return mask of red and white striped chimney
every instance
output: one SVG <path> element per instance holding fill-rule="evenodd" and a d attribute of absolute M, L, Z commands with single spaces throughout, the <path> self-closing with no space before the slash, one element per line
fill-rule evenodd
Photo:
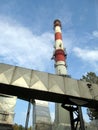
<path fill-rule="evenodd" d="M 54 25 L 55 37 L 55 43 L 54 47 L 55 51 L 54 49 L 53 59 L 55 60 L 55 64 L 56 74 L 61 75 L 65 75 L 66 77 L 67 73 L 66 58 L 67 55 L 64 48 L 62 40 L 61 25 L 60 19 L 59 21 L 58 19 L 54 21 Z"/>

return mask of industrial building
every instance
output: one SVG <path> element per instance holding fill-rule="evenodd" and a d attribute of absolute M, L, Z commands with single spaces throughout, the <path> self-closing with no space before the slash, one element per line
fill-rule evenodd
<path fill-rule="evenodd" d="M 37 130 L 81 130 L 98 130 L 98 127 L 94 125 L 85 124 L 82 118 L 81 107 L 81 106 L 88 107 L 98 107 L 98 97 L 96 96 L 98 92 L 98 86 L 95 84 L 89 84 L 89 83 L 73 79 L 69 77 L 68 76 L 67 72 L 66 57 L 67 57 L 66 50 L 64 47 L 62 37 L 61 27 L 62 27 L 60 20 L 56 19 L 54 22 L 55 41 L 53 57 L 52 58 L 55 62 L 55 69 L 56 73 L 55 75 L 33 70 L 27 69 L 20 67 L 3 64 L 1 62 L 0 67 L 0 93 L 2 93 L 1 97 L 0 98 L 0 129 L 5 130 L 12 130 L 12 128 L 14 117 L 14 110 L 16 102 L 16 99 L 19 98 L 28 101 L 31 99 L 35 100 L 34 107 L 34 129 Z M 51 101 L 56 103 L 55 108 L 55 120 L 53 124 L 51 121 L 50 113 L 49 111 L 48 102 L 46 101 Z M 73 112 L 77 112 L 77 117 L 74 121 Z M 39 101 L 39 100 L 43 100 L 44 101 Z M 13 95 L 11 96 L 8 95 Z M 76 106 L 75 108 L 73 107 Z"/>

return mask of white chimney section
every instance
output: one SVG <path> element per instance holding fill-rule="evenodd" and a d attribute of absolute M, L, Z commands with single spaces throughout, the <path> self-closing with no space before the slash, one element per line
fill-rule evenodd
<path fill-rule="evenodd" d="M 54 25 L 55 37 L 55 43 L 54 47 L 55 51 L 54 49 L 53 59 L 55 60 L 55 64 L 56 74 L 61 75 L 65 75 L 66 77 L 67 73 L 66 58 L 67 55 L 64 48 L 62 38 L 61 28 L 61 24 L 60 19 L 59 21 L 58 19 L 54 21 Z"/>

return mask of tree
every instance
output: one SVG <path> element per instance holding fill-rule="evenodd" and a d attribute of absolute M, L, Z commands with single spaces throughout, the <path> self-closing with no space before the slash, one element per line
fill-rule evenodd
<path fill-rule="evenodd" d="M 88 72 L 85 77 L 84 75 L 83 75 L 81 80 L 86 81 L 92 83 L 98 84 L 98 76 L 95 76 L 97 75 L 93 72 Z M 90 120 L 98 119 L 98 109 L 89 108 L 87 109 L 87 113 L 88 115 Z"/>
<path fill-rule="evenodd" d="M 24 129 L 26 128 L 21 125 L 19 125 L 15 123 L 13 126 L 13 130 L 26 130 Z M 32 130 L 32 126 L 31 125 L 28 129 L 28 130 Z"/>
<path fill-rule="evenodd" d="M 13 126 L 13 130 L 25 130 L 25 128 L 21 125 L 19 125 L 15 123 Z"/>
<path fill-rule="evenodd" d="M 32 130 L 32 129 L 31 125 L 28 129 L 28 130 Z"/>
<path fill-rule="evenodd" d="M 21 125 L 19 125 L 19 130 L 25 130 L 23 126 Z"/>
<path fill-rule="evenodd" d="M 18 127 L 19 126 L 15 123 L 13 126 L 13 130 L 19 130 Z"/>
<path fill-rule="evenodd" d="M 95 76 L 97 75 L 93 72 L 88 72 L 85 77 L 83 74 L 81 81 L 82 80 L 84 80 L 88 82 L 98 84 L 98 76 Z"/>

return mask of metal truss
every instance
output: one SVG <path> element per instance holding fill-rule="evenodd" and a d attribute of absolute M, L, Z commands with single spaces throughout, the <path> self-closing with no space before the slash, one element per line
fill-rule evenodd
<path fill-rule="evenodd" d="M 75 106 L 63 104 L 61 106 L 65 109 L 69 111 L 70 113 L 71 129 L 72 130 L 79 130 L 77 129 L 81 130 L 85 130 L 84 121 L 83 120 L 82 111 L 80 106 Z"/>

